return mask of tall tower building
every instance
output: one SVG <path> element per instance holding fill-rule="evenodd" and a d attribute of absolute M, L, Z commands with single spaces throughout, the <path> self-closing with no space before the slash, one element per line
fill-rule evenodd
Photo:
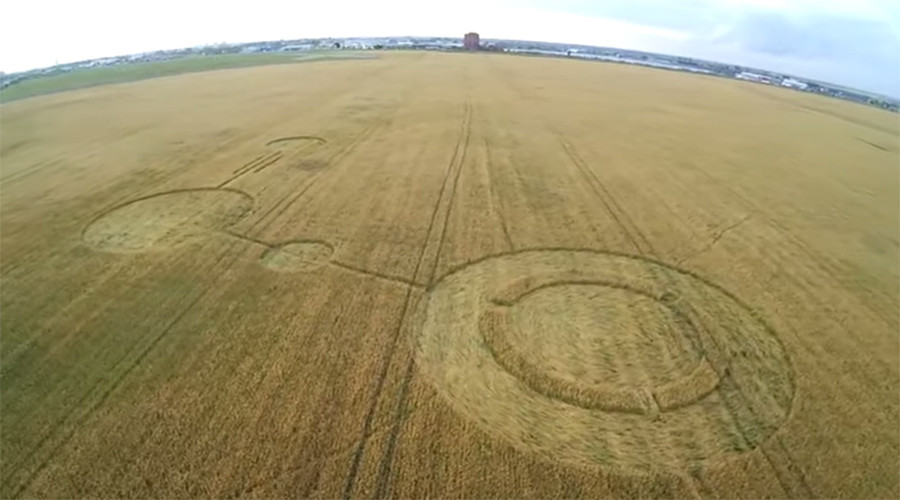
<path fill-rule="evenodd" d="M 479 50 L 480 46 L 480 38 L 478 34 L 479 33 L 472 32 L 464 34 L 464 48 L 467 50 Z"/>

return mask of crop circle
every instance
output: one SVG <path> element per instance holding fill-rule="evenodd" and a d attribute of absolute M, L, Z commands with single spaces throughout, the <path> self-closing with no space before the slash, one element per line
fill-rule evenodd
<path fill-rule="evenodd" d="M 267 147 L 278 149 L 282 149 L 304 145 L 321 145 L 327 143 L 326 139 L 318 136 L 302 135 L 296 136 L 288 136 L 276 138 L 271 140 L 266 143 Z"/>
<path fill-rule="evenodd" d="M 245 217 L 253 207 L 253 198 L 241 191 L 225 188 L 199 188 L 164 192 L 133 200 L 103 212 L 86 226 L 82 234 L 83 240 L 95 249 L 118 253 L 133 253 L 172 248 L 194 241 L 209 234 L 229 227 Z"/>
<path fill-rule="evenodd" d="M 562 460 L 641 470 L 695 467 L 716 456 L 739 453 L 755 448 L 778 428 L 790 412 L 794 391 L 793 374 L 782 345 L 771 329 L 733 295 L 697 276 L 645 258 L 586 250 L 531 250 L 488 258 L 465 266 L 440 280 L 420 304 L 414 334 L 419 368 L 456 411 L 518 447 Z"/>
<path fill-rule="evenodd" d="M 334 251 L 333 247 L 327 243 L 320 241 L 293 241 L 266 249 L 260 257 L 261 264 L 271 270 L 279 272 L 308 272 L 316 269 L 328 263 Z"/>

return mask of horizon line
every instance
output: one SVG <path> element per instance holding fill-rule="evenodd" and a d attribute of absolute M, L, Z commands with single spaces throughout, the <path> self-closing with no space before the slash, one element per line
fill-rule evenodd
<path fill-rule="evenodd" d="M 259 44 L 263 43 L 308 40 L 355 39 L 380 39 L 403 38 L 411 39 L 420 38 L 459 39 L 461 44 L 462 37 L 431 35 L 374 35 L 372 36 L 346 36 L 272 39 L 236 42 L 225 41 L 173 48 L 100 56 L 43 66 L 39 66 L 28 69 L 11 72 L 0 71 L 5 75 L 12 75 L 62 66 L 88 62 L 104 59 L 131 56 L 142 54 L 210 48 L 219 46 Z M 671 53 L 654 52 L 643 50 L 612 46 L 596 45 L 531 39 L 481 38 L 479 33 L 480 40 L 487 41 L 502 41 L 543 43 L 602 49 L 620 50 L 646 54 L 674 57 L 680 57 L 692 60 L 728 66 L 736 66 L 744 69 L 760 71 L 802 79 L 817 84 L 825 84 L 833 86 L 838 90 L 852 90 L 866 95 L 889 99 L 900 102 L 900 94 L 893 96 L 874 91 L 802 76 L 768 69 L 740 64 Z"/>

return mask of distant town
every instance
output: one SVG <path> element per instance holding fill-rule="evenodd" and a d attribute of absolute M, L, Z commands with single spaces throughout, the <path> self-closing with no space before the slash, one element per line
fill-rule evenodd
<path fill-rule="evenodd" d="M 0 89 L 31 79 L 91 68 L 169 60 L 193 56 L 207 56 L 225 54 L 252 54 L 256 53 L 333 50 L 426 50 L 449 51 L 483 51 L 571 58 L 637 65 L 738 79 L 768 85 L 785 87 L 800 91 L 818 94 L 886 109 L 896 112 L 900 109 L 900 100 L 837 85 L 759 69 L 697 59 L 632 50 L 572 44 L 496 39 L 481 39 L 477 33 L 468 33 L 462 38 L 436 37 L 387 37 L 302 39 L 223 44 L 101 58 L 56 65 L 51 67 L 7 74 L 0 73 Z"/>

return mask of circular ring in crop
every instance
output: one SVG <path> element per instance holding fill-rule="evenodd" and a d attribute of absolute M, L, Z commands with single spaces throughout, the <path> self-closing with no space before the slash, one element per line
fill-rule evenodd
<path fill-rule="evenodd" d="M 794 394 L 793 372 L 782 345 L 772 330 L 733 294 L 696 275 L 647 258 L 590 250 L 525 250 L 486 258 L 461 267 L 438 281 L 418 307 L 415 334 L 418 367 L 456 411 L 480 424 L 486 432 L 500 437 L 518 447 L 562 460 L 644 470 L 659 468 L 694 468 L 713 457 L 744 452 L 759 446 L 788 417 Z"/>

